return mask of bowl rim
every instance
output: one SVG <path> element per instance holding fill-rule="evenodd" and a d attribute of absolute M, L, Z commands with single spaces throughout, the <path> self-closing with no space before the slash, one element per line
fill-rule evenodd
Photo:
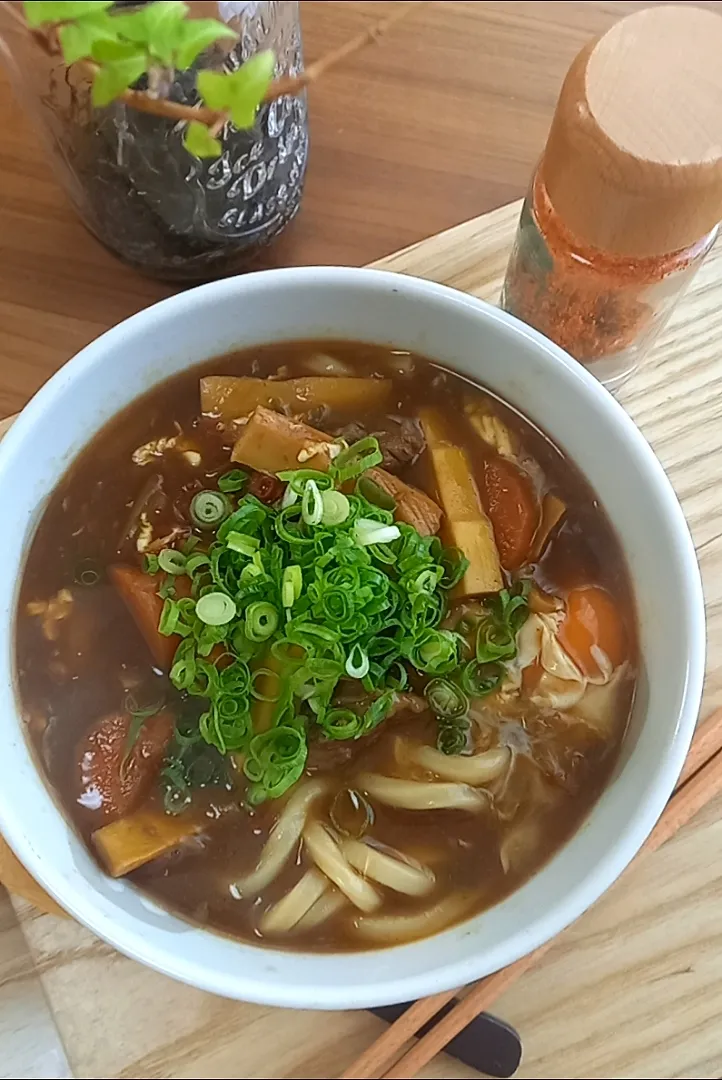
<path fill-rule="evenodd" d="M 361 1008 L 416 998 L 444 989 L 464 985 L 531 952 L 574 921 L 607 890 L 633 858 L 656 823 L 674 787 L 692 737 L 701 699 L 705 664 L 705 614 L 700 572 L 688 525 L 672 485 L 651 448 L 626 411 L 589 372 L 543 335 L 486 301 L 427 279 L 369 268 L 311 266 L 266 270 L 212 282 L 170 297 L 140 311 L 103 333 L 66 363 L 27 404 L 0 444 L 0 487 L 12 459 L 38 425 L 51 418 L 56 394 L 103 360 L 104 352 L 131 331 L 135 335 L 173 317 L 174 312 L 203 306 L 213 297 L 241 297 L 262 279 L 269 290 L 278 282 L 302 289 L 305 284 L 388 289 L 475 310 L 480 320 L 504 325 L 544 354 L 579 390 L 628 440 L 674 535 L 679 566 L 686 585 L 681 603 L 690 645 L 683 696 L 675 730 L 659 761 L 650 797 L 620 835 L 610 841 L 593 874 L 576 884 L 565 901 L 508 936 L 483 963 L 473 950 L 462 960 L 438 964 L 433 970 L 411 975 L 382 975 L 375 986 L 317 986 L 310 977 L 308 989 L 275 981 L 272 992 L 243 973 L 223 979 L 211 974 L 200 962 L 179 960 L 144 934 L 141 924 L 132 933 L 118 927 L 99 910 L 96 890 L 62 876 L 36 849 L 20 815 L 0 789 L 0 825 L 6 840 L 39 883 L 76 919 L 125 954 L 161 972 L 209 992 L 270 1005 L 330 1009 Z M 0 616 L 0 636 L 4 625 L 13 649 L 15 598 Z M 0 670 L 12 676 L 13 664 L 1 649 Z M 247 946 L 262 955 L 292 955 L 283 951 Z M 375 956 L 389 956 L 393 949 L 371 950 Z M 16 697 L 15 723 L 22 723 Z M 319 954 L 292 954 L 316 959 Z M 343 953 L 350 963 L 357 954 Z M 413 943 L 395 949 L 414 949 Z"/>

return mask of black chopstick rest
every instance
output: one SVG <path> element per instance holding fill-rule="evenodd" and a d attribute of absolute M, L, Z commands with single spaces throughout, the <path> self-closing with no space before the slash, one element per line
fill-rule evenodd
<path fill-rule="evenodd" d="M 470 1067 L 491 1077 L 506 1078 L 513 1076 L 520 1064 L 522 1053 L 521 1039 L 515 1029 L 505 1022 L 487 1013 L 481 1013 L 447 1044 L 444 1051 Z M 405 1013 L 411 1002 L 368 1009 L 374 1015 L 391 1024 Z M 418 1032 L 419 1038 L 431 1030 L 457 1003 L 453 998 L 428 1022 Z"/>

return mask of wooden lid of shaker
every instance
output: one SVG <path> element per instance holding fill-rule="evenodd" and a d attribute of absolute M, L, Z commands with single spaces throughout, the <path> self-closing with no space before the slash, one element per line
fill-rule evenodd
<path fill-rule="evenodd" d="M 687 247 L 707 234 L 722 218 L 722 17 L 689 4 L 646 9 L 623 19 L 576 57 L 564 81 L 540 169 L 540 177 L 558 214 L 578 240 L 601 250 L 638 257 L 668 253 Z"/>

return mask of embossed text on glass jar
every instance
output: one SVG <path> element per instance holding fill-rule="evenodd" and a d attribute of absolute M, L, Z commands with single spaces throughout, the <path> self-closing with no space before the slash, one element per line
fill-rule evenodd
<path fill-rule="evenodd" d="M 306 95 L 282 97 L 261 108 L 252 131 L 239 131 L 228 124 L 221 134 L 222 152 L 218 158 L 201 160 L 190 155 L 182 145 L 183 125 L 116 103 L 100 110 L 91 106 L 89 77 L 77 66 L 66 69 L 59 56 L 47 56 L 0 11 L 1 45 L 17 90 L 39 120 L 61 181 L 82 221 L 105 246 L 140 271 L 171 280 L 194 282 L 242 269 L 290 222 L 300 206 L 308 149 Z M 240 34 L 232 50 L 215 45 L 203 55 L 198 66 L 232 71 L 261 49 L 272 49 L 276 56 L 276 76 L 297 74 L 303 66 L 298 4 L 294 2 L 250 2 L 243 0 L 215 3 L 201 1 L 190 4 L 192 17 L 219 17 Z M 175 71 L 164 93 L 177 102 L 196 104 L 195 71 Z"/>

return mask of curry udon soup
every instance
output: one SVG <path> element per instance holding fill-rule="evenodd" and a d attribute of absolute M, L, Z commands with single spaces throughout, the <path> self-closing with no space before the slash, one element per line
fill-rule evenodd
<path fill-rule="evenodd" d="M 49 501 L 28 555 L 17 614 L 17 670 L 24 714 L 46 776 L 98 863 L 191 920 L 256 943 L 321 950 L 375 948 L 428 935 L 493 904 L 535 872 L 578 827 L 607 781 L 625 731 L 635 684 L 635 628 L 631 590 L 619 544 L 592 492 L 574 467 L 537 429 L 481 389 L 417 356 L 353 343 L 304 342 L 245 351 L 176 377 L 139 399 L 107 426 L 77 460 Z"/>

